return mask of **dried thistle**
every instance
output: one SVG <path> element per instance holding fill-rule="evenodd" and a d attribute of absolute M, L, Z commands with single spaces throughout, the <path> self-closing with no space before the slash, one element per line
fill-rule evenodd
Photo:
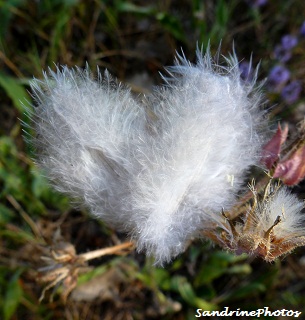
<path fill-rule="evenodd" d="M 88 261 L 108 254 L 123 255 L 129 252 L 133 248 L 134 244 L 130 242 L 125 243 L 114 246 L 77 255 L 75 248 L 72 244 L 63 240 L 59 230 L 54 234 L 53 242 L 51 246 L 45 249 L 46 254 L 40 258 L 49 265 L 38 269 L 39 274 L 38 279 L 40 283 L 47 283 L 42 292 L 39 301 L 43 300 L 46 292 L 52 288 L 54 288 L 52 295 L 50 297 L 51 302 L 54 294 L 58 287 L 62 286 L 61 298 L 65 303 L 68 296 L 77 284 L 77 280 L 79 275 L 88 271 L 91 269 L 88 265 Z"/>
<path fill-rule="evenodd" d="M 254 184 L 249 185 L 253 195 L 253 201 L 246 211 L 243 217 L 234 221 L 230 220 L 227 214 L 223 212 L 224 220 L 220 232 L 211 236 L 212 231 L 204 234 L 223 247 L 238 254 L 246 252 L 251 255 L 258 256 L 269 262 L 273 261 L 278 257 L 290 252 L 297 247 L 305 245 L 305 231 L 304 226 L 305 216 L 301 214 L 304 204 L 296 196 L 291 194 L 286 187 L 282 187 L 278 184 L 274 183 L 270 180 L 266 187 L 262 196 L 260 196 L 255 188 Z"/>

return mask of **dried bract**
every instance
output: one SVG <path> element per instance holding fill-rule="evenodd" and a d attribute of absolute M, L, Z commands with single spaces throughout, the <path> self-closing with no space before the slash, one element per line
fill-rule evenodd
<path fill-rule="evenodd" d="M 262 153 L 262 157 L 261 162 L 267 167 L 265 168 L 271 169 L 276 161 L 278 160 L 282 146 L 285 142 L 287 138 L 288 134 L 288 125 L 285 125 L 283 131 L 279 123 L 279 126 L 276 132 L 272 138 L 267 142 L 263 148 Z"/>

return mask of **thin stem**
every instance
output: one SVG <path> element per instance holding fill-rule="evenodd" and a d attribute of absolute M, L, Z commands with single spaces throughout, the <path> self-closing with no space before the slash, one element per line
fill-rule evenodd
<path fill-rule="evenodd" d="M 131 250 L 134 246 L 134 243 L 132 242 L 127 242 L 122 244 L 107 248 L 100 249 L 92 251 L 78 255 L 78 257 L 86 261 L 101 257 L 102 256 L 110 254 L 117 254 L 119 255 L 125 252 L 123 251 L 127 249 Z"/>

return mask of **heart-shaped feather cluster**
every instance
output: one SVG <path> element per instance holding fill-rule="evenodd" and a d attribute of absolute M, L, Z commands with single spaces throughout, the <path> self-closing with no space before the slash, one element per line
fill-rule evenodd
<path fill-rule="evenodd" d="M 249 167 L 258 163 L 263 141 L 264 116 L 259 107 L 261 100 L 259 90 L 254 89 L 255 83 L 242 82 L 236 56 L 225 59 L 225 66 L 212 59 L 209 52 L 204 55 L 198 50 L 196 66 L 192 64 L 183 57 L 178 58 L 175 66 L 167 69 L 170 76 L 165 79 L 165 86 L 158 87 L 149 97 L 135 98 L 128 88 L 120 84 L 107 73 L 99 74 L 97 82 L 92 79 L 89 70 L 61 68 L 45 74 L 43 80 L 35 80 L 31 83 L 36 104 L 31 114 L 36 132 L 34 141 L 37 151 L 37 162 L 58 190 L 78 199 L 88 207 L 93 215 L 126 232 L 136 241 L 139 250 L 144 250 L 161 264 L 170 260 L 185 249 L 186 243 L 212 224 L 223 219 L 221 211 L 232 206 Z"/>

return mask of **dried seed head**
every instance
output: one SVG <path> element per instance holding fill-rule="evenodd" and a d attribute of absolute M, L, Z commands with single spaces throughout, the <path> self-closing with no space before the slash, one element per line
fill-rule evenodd
<path fill-rule="evenodd" d="M 297 247 L 305 244 L 305 230 L 303 224 L 305 217 L 301 212 L 305 205 L 293 195 L 284 187 L 281 188 L 278 184 L 272 184 L 270 180 L 261 199 L 260 198 L 253 184 L 250 187 L 254 197 L 253 203 L 247 210 L 244 218 L 240 221 L 234 223 L 233 221 L 228 219 L 225 213 L 223 214 L 226 219 L 224 223 L 225 231 L 221 231 L 217 237 L 213 239 L 217 243 L 238 254 L 245 252 L 249 254 L 262 257 L 265 261 L 273 261 L 278 257 L 293 250 Z M 227 226 L 228 222 L 229 228 Z"/>

